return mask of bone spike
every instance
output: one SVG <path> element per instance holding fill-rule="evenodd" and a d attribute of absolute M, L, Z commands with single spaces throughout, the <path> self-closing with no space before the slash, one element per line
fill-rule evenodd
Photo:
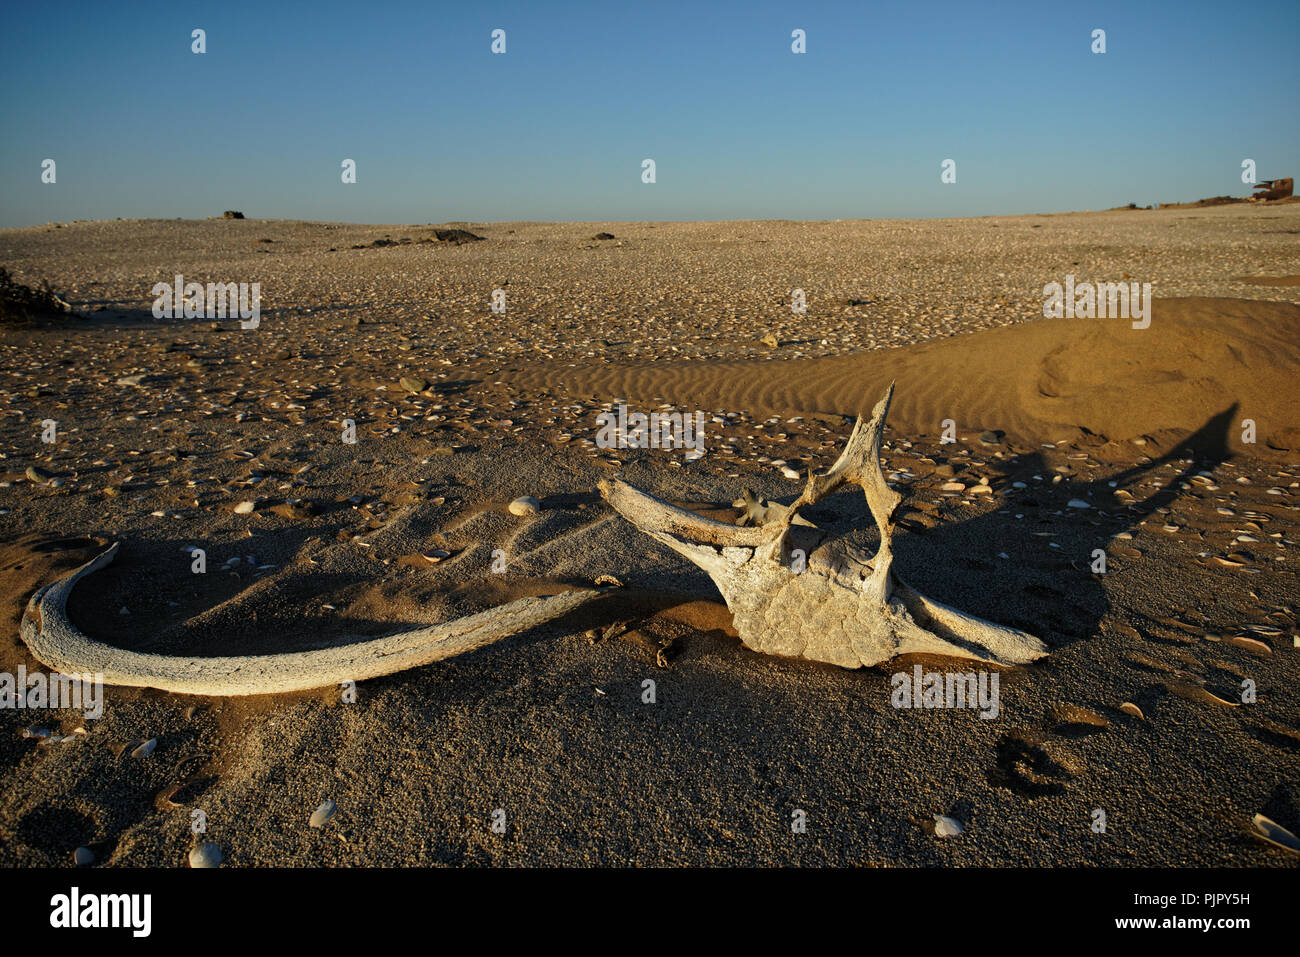
<path fill-rule="evenodd" d="M 66 576 L 36 591 L 24 612 L 19 632 L 34 656 L 46 666 L 65 675 L 102 674 L 106 684 L 156 688 L 172 692 L 216 696 L 270 694 L 315 689 L 386 675 L 463 654 L 559 617 L 603 594 L 604 590 L 579 589 L 544 598 L 530 597 L 447 623 L 319 650 L 268 655 L 195 658 L 134 652 L 105 644 L 82 633 L 67 617 L 66 602 L 79 580 L 112 563 L 121 543 L 116 544 Z"/>
<path fill-rule="evenodd" d="M 761 527 L 740 527 L 708 519 L 647 494 L 621 481 L 602 480 L 598 485 L 602 495 L 612 507 L 643 531 L 667 535 L 679 540 L 720 547 L 745 546 L 754 547 L 769 541 L 773 536 L 772 529 Z"/>
<path fill-rule="evenodd" d="M 870 666 L 903 653 L 928 652 L 1009 664 L 1026 663 L 1046 654 L 1046 645 L 1030 634 L 984 621 L 930 599 L 900 581 L 892 572 L 893 514 L 902 497 L 887 485 L 880 463 L 881 434 L 895 387 L 891 383 L 868 419 L 859 419 L 841 456 L 826 474 L 810 474 L 804 492 L 778 520 L 758 529 L 738 528 L 702 519 L 619 482 L 601 482 L 602 495 L 630 522 L 702 567 L 718 586 L 731 611 L 738 634 L 746 645 L 761 652 L 804 657 L 849 667 Z M 798 508 L 822 500 L 848 481 L 862 486 L 880 534 L 880 547 L 868 560 L 849 543 L 794 524 Z M 795 538 L 808 557 L 807 569 L 798 574 L 782 562 Z"/>

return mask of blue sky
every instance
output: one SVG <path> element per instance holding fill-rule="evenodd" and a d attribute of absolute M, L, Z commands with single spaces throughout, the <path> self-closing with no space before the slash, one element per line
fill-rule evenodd
<path fill-rule="evenodd" d="M 114 217 L 204 217 L 239 208 L 250 217 L 385 223 L 526 220 L 678 220 L 968 216 L 1099 208 L 1245 194 L 1239 164 L 1255 158 L 1261 179 L 1299 173 L 1300 2 L 1202 3 L 690 2 L 363 3 L 173 2 L 7 4 L 0 18 L 0 226 Z M 506 29 L 506 54 L 490 53 L 492 29 Z M 1090 52 L 1092 29 L 1106 29 L 1107 53 Z M 344 158 L 357 162 L 357 184 L 339 181 Z M 41 183 L 41 161 L 56 159 L 57 183 Z M 207 53 L 190 52 L 194 28 L 207 30 Z M 657 183 L 641 183 L 642 159 L 656 160 Z M 807 54 L 789 49 L 794 28 L 807 31 Z M 957 183 L 940 183 L 940 164 L 955 159 Z"/>

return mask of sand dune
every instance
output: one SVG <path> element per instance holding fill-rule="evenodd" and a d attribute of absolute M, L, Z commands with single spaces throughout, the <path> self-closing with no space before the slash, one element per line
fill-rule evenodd
<path fill-rule="evenodd" d="M 995 428 L 1024 443 L 1082 438 L 1091 446 L 1143 438 L 1156 448 L 1183 439 L 1235 405 L 1237 417 L 1256 421 L 1257 444 L 1242 445 L 1239 430 L 1230 436 L 1232 451 L 1269 458 L 1300 448 L 1296 405 L 1300 366 L 1292 347 L 1300 327 L 1300 306 L 1258 301 L 1191 298 L 1155 301 L 1150 328 L 1136 329 L 1123 319 L 1047 319 L 940 340 L 851 356 L 765 362 L 629 364 L 601 363 L 566 371 L 553 378 L 572 391 L 644 402 L 657 399 L 707 408 L 745 408 L 754 412 L 859 414 L 892 378 L 900 384 L 890 424 L 905 433 L 934 435 L 944 419 L 952 418 L 962 432 Z M 540 370 L 522 376 L 517 383 L 541 385 L 548 374 Z"/>

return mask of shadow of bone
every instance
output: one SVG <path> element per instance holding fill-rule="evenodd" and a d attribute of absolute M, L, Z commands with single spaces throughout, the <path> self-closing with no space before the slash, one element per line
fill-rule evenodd
<path fill-rule="evenodd" d="M 1234 455 L 1228 440 L 1238 410 L 1235 402 L 1160 457 L 1087 482 L 1069 476 L 1051 485 L 1049 467 L 1039 451 L 998 462 L 1001 478 L 1027 482 L 1001 508 L 964 521 L 944 521 L 921 533 L 895 530 L 895 570 L 900 577 L 932 598 L 988 620 L 1036 634 L 1054 649 L 1093 637 L 1111 607 L 1100 576 L 1091 571 L 1094 549 L 1107 550 L 1117 534 L 1136 530 L 1143 519 L 1187 494 L 1179 487 L 1199 471 L 1213 469 Z M 1188 463 L 1149 495 L 1141 497 L 1138 486 L 1178 460 Z M 1126 506 L 1113 501 L 1114 491 L 1129 489 L 1135 500 Z M 1074 499 L 1090 504 L 1088 510 L 1068 507 Z M 1033 482 L 1033 475 L 1043 475 L 1043 482 Z M 906 511 L 906 496 L 898 513 Z M 1108 564 L 1117 560 L 1107 553 Z"/>

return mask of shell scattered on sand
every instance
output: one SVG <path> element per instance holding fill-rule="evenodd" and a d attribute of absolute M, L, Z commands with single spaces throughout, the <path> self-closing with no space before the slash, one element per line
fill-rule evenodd
<path fill-rule="evenodd" d="M 1262 814 L 1256 814 L 1253 819 L 1256 836 L 1290 853 L 1300 855 L 1300 839 L 1293 833 Z"/>
<path fill-rule="evenodd" d="M 522 496 L 512 501 L 508 506 L 510 513 L 519 516 L 525 516 L 537 514 L 540 509 L 540 501 L 536 498 L 532 496 Z"/>
<path fill-rule="evenodd" d="M 95 861 L 95 855 L 93 851 L 86 847 L 82 846 L 75 849 L 73 856 L 74 865 L 80 867 L 88 866 Z"/>
<path fill-rule="evenodd" d="M 1121 711 L 1126 714 L 1141 720 L 1145 720 L 1144 714 L 1138 706 L 1130 702 L 1124 702 L 1119 706 Z"/>
<path fill-rule="evenodd" d="M 190 868 L 216 868 L 221 865 L 223 858 L 222 851 L 218 845 L 208 840 L 197 845 L 189 853 L 188 859 Z"/>
<path fill-rule="evenodd" d="M 151 738 L 141 744 L 132 750 L 131 755 L 132 758 L 142 758 L 147 757 L 153 753 L 158 743 L 156 738 Z"/>
<path fill-rule="evenodd" d="M 314 811 L 309 820 L 309 826 L 313 828 L 323 828 L 335 815 L 337 811 L 337 804 L 333 800 L 327 799 Z"/>
<path fill-rule="evenodd" d="M 954 837 L 960 835 L 964 829 L 961 823 L 954 818 L 944 815 L 934 815 L 934 832 L 936 837 Z"/>
<path fill-rule="evenodd" d="M 1228 639 L 1228 643 L 1248 650 L 1260 655 L 1267 656 L 1272 654 L 1272 648 L 1265 643 L 1257 640 L 1242 636 L 1236 636 Z"/>

